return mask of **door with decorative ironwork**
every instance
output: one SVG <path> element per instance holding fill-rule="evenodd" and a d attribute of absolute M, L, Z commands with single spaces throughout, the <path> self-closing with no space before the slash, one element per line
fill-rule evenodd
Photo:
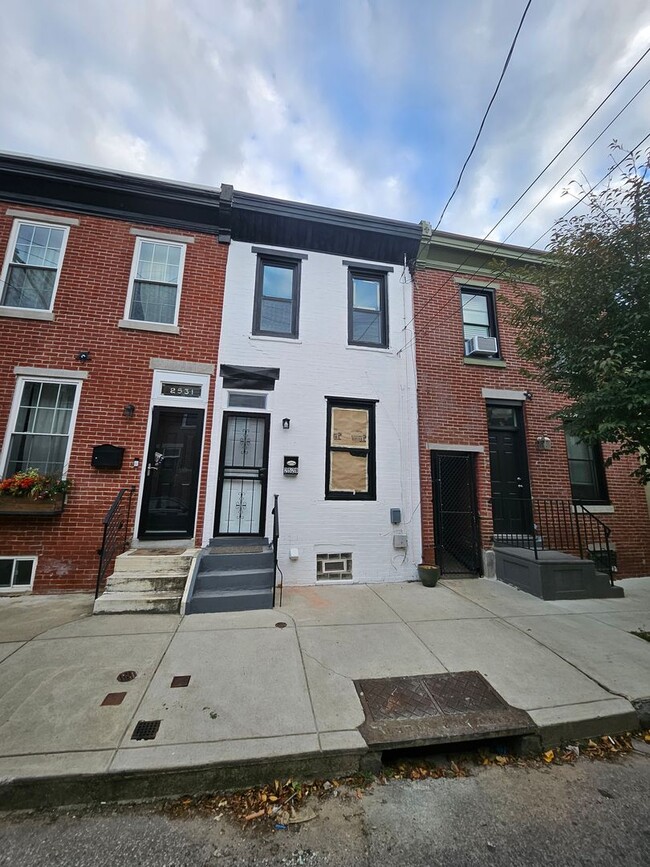
<path fill-rule="evenodd" d="M 479 525 L 475 485 L 475 454 L 442 451 L 431 453 L 434 509 L 434 538 L 437 562 L 442 575 L 463 574 L 477 575 L 480 570 L 480 548 Z"/>
<path fill-rule="evenodd" d="M 264 535 L 268 460 L 269 420 L 268 415 L 231 413 L 225 412 L 224 416 L 220 463 L 219 486 L 217 502 L 215 535 Z"/>

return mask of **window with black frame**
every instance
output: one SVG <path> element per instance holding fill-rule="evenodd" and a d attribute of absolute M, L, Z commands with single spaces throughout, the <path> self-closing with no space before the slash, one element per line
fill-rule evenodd
<path fill-rule="evenodd" d="M 589 504 L 610 503 L 607 489 L 602 451 L 600 444 L 589 444 L 572 435 L 565 433 L 572 494 L 573 501 Z"/>
<path fill-rule="evenodd" d="M 386 281 L 386 275 L 382 273 L 370 272 L 359 270 L 350 270 L 348 281 L 348 343 L 352 345 L 384 348 L 388 347 L 388 327 Z"/>
<path fill-rule="evenodd" d="M 330 398 L 327 402 L 326 499 L 376 500 L 375 453 L 375 402 Z"/>
<path fill-rule="evenodd" d="M 494 292 L 489 290 L 478 290 L 471 287 L 463 287 L 461 291 L 461 307 L 465 353 L 467 355 L 472 354 L 472 338 L 498 338 L 497 331 Z M 499 354 L 497 341 L 497 350 L 493 354 L 496 358 Z"/>
<path fill-rule="evenodd" d="M 300 260 L 258 256 L 253 323 L 253 334 L 294 338 L 298 338 L 299 324 Z"/>

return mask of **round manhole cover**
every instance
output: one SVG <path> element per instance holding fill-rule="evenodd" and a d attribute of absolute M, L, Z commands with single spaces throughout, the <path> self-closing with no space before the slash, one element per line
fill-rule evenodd
<path fill-rule="evenodd" d="M 136 678 L 137 674 L 135 671 L 122 671 L 117 677 L 117 682 L 127 682 L 131 681 Z"/>
<path fill-rule="evenodd" d="M 278 622 L 275 624 L 276 628 L 282 629 L 286 628 L 287 624 L 286 622 Z"/>

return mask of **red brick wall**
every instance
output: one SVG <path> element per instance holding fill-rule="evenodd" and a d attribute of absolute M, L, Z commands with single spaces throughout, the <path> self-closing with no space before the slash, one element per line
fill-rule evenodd
<path fill-rule="evenodd" d="M 219 244 L 214 236 L 178 231 L 173 233 L 192 235 L 196 242 L 187 245 L 179 314 L 180 335 L 121 329 L 116 325 L 123 317 L 136 237 L 128 232 L 132 225 L 164 232 L 170 229 L 31 207 L 27 210 L 79 218 L 80 226 L 71 226 L 54 306 L 55 322 L 0 317 L 0 438 L 4 437 L 16 385 L 15 365 L 89 372 L 83 383 L 68 473 L 74 484 L 63 516 L 55 518 L 0 516 L 0 555 L 40 556 L 33 591 L 43 593 L 94 589 L 102 531 L 102 519 L 120 487 L 135 485 L 134 508 L 141 470 L 132 468 L 133 458 L 144 460 L 153 372 L 149 367 L 150 357 L 216 364 L 219 338 L 228 245 Z M 92 446 L 109 442 L 126 448 L 121 471 L 98 471 L 90 466 Z M 212 421 L 212 387 L 205 420 L 205 441 L 196 530 L 199 536 L 205 508 L 205 482 Z M 11 203 L 0 204 L 0 255 L 4 257 L 13 220 L 4 213 Z M 83 365 L 74 359 L 79 350 L 90 350 L 91 360 Z M 130 402 L 136 406 L 134 419 L 123 418 L 123 407 Z"/>
<path fill-rule="evenodd" d="M 508 389 L 532 392 L 533 398 L 524 404 L 526 435 L 532 496 L 540 498 L 571 498 L 571 492 L 564 434 L 548 416 L 563 405 L 561 399 L 522 375 L 514 344 L 514 331 L 508 321 L 508 312 L 503 301 L 513 290 L 502 282 L 496 292 L 497 315 L 501 353 L 508 366 L 504 368 L 465 364 L 463 358 L 463 336 L 459 285 L 451 272 L 423 269 L 416 272 L 414 293 L 422 503 L 423 557 L 430 560 L 433 555 L 433 515 L 430 454 L 426 443 L 481 445 L 485 451 L 477 456 L 477 484 L 483 548 L 491 548 L 492 522 L 490 503 L 490 474 L 487 420 L 483 388 Z M 606 470 L 607 484 L 614 513 L 598 515 L 612 530 L 618 560 L 619 578 L 650 574 L 650 521 L 644 489 L 629 476 L 636 460 L 629 458 L 616 463 Z M 541 435 L 549 436 L 553 444 L 550 451 L 539 451 L 534 440 Z M 612 451 L 604 446 L 604 456 Z"/>

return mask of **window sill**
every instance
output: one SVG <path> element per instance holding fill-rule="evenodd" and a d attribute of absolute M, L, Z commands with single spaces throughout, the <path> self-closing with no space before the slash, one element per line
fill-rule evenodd
<path fill-rule="evenodd" d="M 388 347 L 363 346 L 357 345 L 352 345 L 348 344 L 345 348 L 348 350 L 365 352 L 369 351 L 392 355 L 393 354 L 392 350 Z"/>
<path fill-rule="evenodd" d="M 55 317 L 52 311 L 24 308 L 0 307 L 0 316 L 5 317 L 36 320 L 43 321 L 54 321 Z"/>
<path fill-rule="evenodd" d="M 504 368 L 508 366 L 505 361 L 501 359 L 481 358 L 463 357 L 463 363 L 469 365 Z"/>
<path fill-rule="evenodd" d="M 118 321 L 118 328 L 135 330 L 156 332 L 176 335 L 180 334 L 180 330 L 179 326 L 164 323 L 160 323 L 132 320 L 123 320 Z"/>
<path fill-rule="evenodd" d="M 288 337 L 284 337 L 269 335 L 248 335 L 249 340 L 276 342 L 301 345 L 303 341 L 298 338 Z"/>
<path fill-rule="evenodd" d="M 596 504 L 590 505 L 585 503 L 584 506 L 585 509 L 593 514 L 611 514 L 615 513 L 615 507 L 611 504 Z M 576 507 L 574 504 L 572 507 L 572 511 L 576 512 Z"/>
<path fill-rule="evenodd" d="M 0 587 L 0 594 L 15 595 L 25 593 L 30 593 L 33 589 L 32 585 L 27 585 L 23 586 Z"/>

